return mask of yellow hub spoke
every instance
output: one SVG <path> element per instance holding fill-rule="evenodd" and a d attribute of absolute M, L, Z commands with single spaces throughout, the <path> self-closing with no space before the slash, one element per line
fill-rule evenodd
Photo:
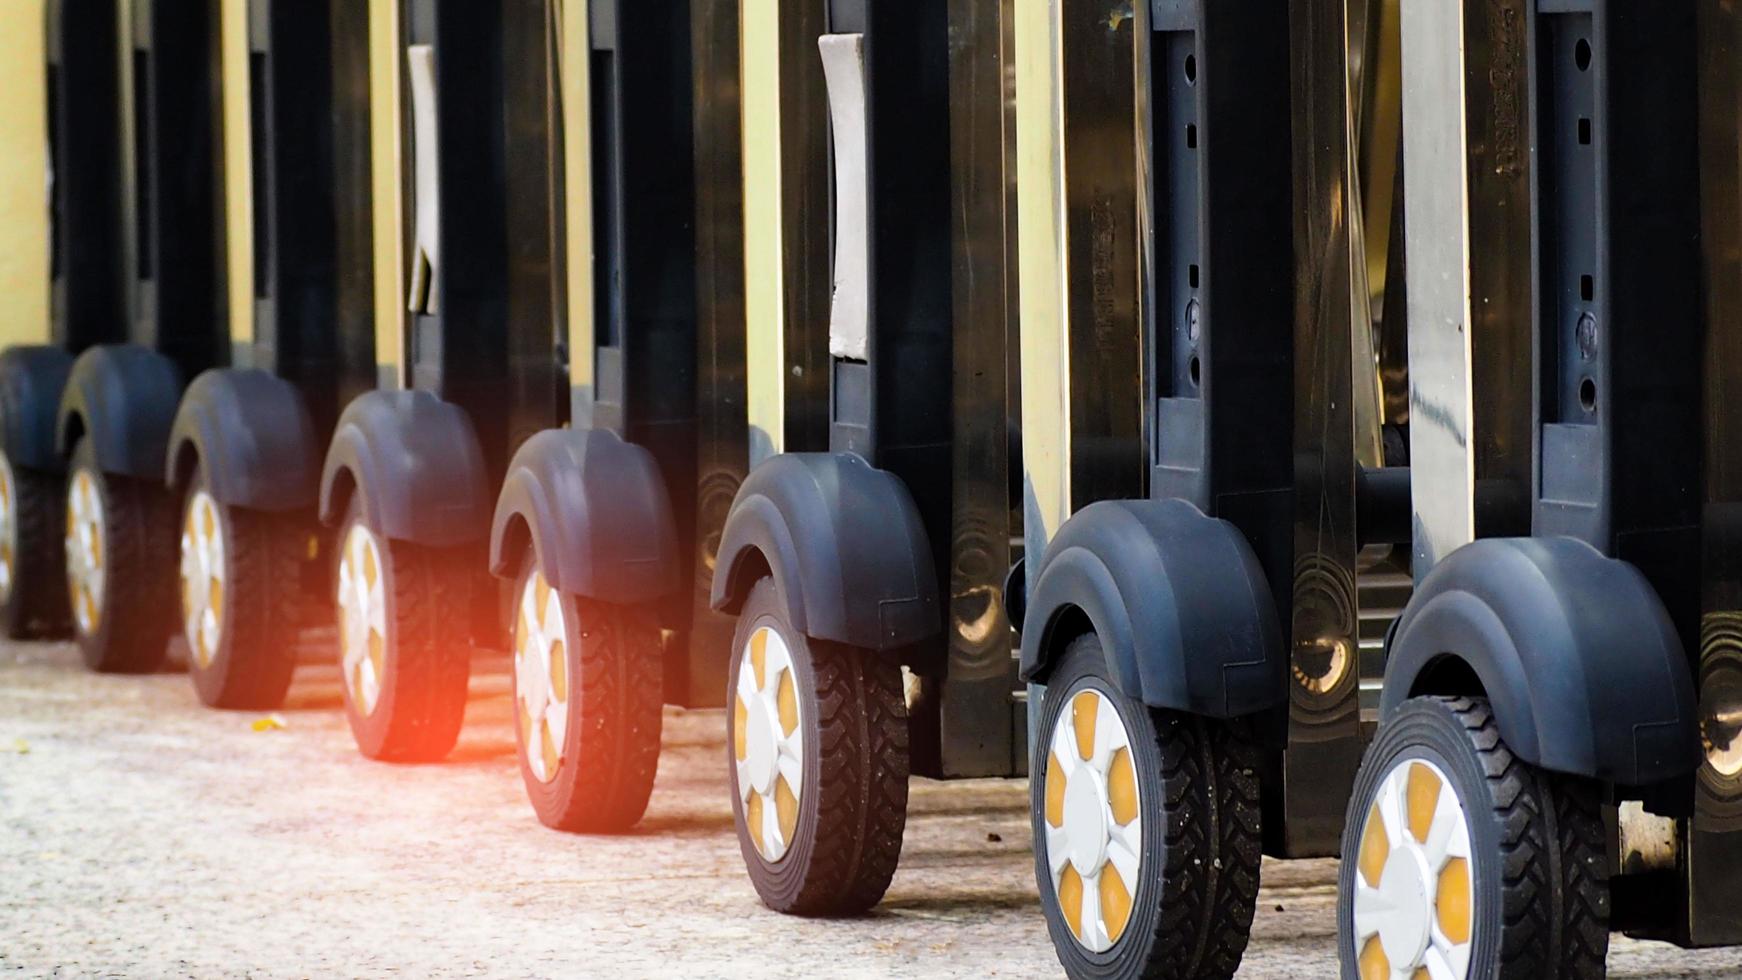
<path fill-rule="evenodd" d="M 1437 980 L 1466 980 L 1475 918 L 1469 827 L 1462 801 L 1438 764 L 1425 758 L 1407 758 L 1393 764 L 1374 789 L 1362 826 L 1352 906 L 1345 914 L 1351 915 L 1361 978 L 1380 977 L 1390 980 L 1431 976 Z"/>
<path fill-rule="evenodd" d="M 1104 952 L 1121 940 L 1129 926 L 1137 892 L 1142 887 L 1142 793 L 1129 731 L 1113 696 L 1088 686 L 1068 695 L 1049 735 L 1049 753 L 1043 779 L 1045 831 L 1041 842 L 1060 911 L 1077 942 L 1092 952 Z"/>
<path fill-rule="evenodd" d="M 740 652 L 733 700 L 732 729 L 734 763 L 746 832 L 765 861 L 781 861 L 796 838 L 804 790 L 805 736 L 793 654 L 780 634 L 767 626 L 753 631 Z"/>
<path fill-rule="evenodd" d="M 340 642 L 341 662 L 350 702 L 358 713 L 366 717 L 373 715 L 378 707 L 387 677 L 388 658 L 386 597 L 388 585 L 382 572 L 380 547 L 372 533 L 360 523 L 351 525 L 341 545 L 341 557 L 337 587 L 341 630 Z"/>
<path fill-rule="evenodd" d="M 520 716 L 523 734 L 521 742 L 526 767 L 539 781 L 548 782 L 556 778 L 565 758 L 570 706 L 570 688 L 566 619 L 562 596 L 551 588 L 542 571 L 535 569 L 524 584 L 516 606 L 514 674 L 517 712 Z"/>

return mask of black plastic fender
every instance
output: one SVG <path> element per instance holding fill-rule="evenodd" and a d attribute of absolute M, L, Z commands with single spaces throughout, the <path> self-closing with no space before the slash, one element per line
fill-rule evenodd
<path fill-rule="evenodd" d="M 208 490 L 219 504 L 277 513 L 314 507 L 318 490 L 318 458 L 313 424 L 298 388 L 287 381 L 263 370 L 211 369 L 196 377 L 184 394 L 172 428 L 165 480 L 171 487 L 180 487 L 190 478 L 196 462 L 203 465 Z"/>
<path fill-rule="evenodd" d="M 1173 500 L 1097 501 L 1065 521 L 1045 551 L 1027 605 L 1022 631 L 1021 677 L 1042 684 L 1070 637 L 1064 628 L 1085 618 L 1105 649 L 1112 680 L 1124 693 L 1149 705 L 1218 718 L 1237 718 L 1277 706 L 1287 697 L 1287 653 L 1271 590 L 1246 537 L 1230 522 L 1209 517 L 1187 501 Z"/>
<path fill-rule="evenodd" d="M 70 456 L 79 433 L 87 435 L 93 442 L 97 465 L 105 472 L 156 482 L 163 478 L 168 440 L 184 385 L 179 370 L 169 358 L 147 347 L 129 344 L 90 347 L 73 362 L 61 399 L 56 428 L 56 446 L 60 456 Z"/>
<path fill-rule="evenodd" d="M 1490 538 L 1467 544 L 1441 560 L 1423 579 L 1397 623 L 1389 645 L 1381 711 L 1382 724 L 1411 696 L 1443 692 L 1434 690 L 1435 671 L 1453 659 L 1473 670 L 1490 700 L 1502 735 L 1515 756 L 1544 769 L 1633 785 L 1645 785 L 1692 771 L 1700 760 L 1694 688 L 1688 660 L 1674 626 L 1654 589 L 1637 569 L 1572 538 Z"/>
<path fill-rule="evenodd" d="M 533 548 L 548 583 L 558 591 L 616 604 L 639 604 L 671 594 L 680 585 L 678 534 L 663 479 L 651 452 L 606 430 L 546 430 L 530 438 L 515 454 L 496 505 L 490 540 L 490 568 L 498 577 L 516 577 L 527 546 Z"/>
<path fill-rule="evenodd" d="M 735 613 L 750 591 L 758 569 L 764 565 L 772 575 L 792 627 L 806 636 L 881 651 L 899 649 L 938 635 L 943 628 L 936 570 L 927 534 L 909 490 L 896 476 L 875 468 L 855 453 L 792 453 L 774 456 L 754 468 L 738 491 L 723 530 L 711 595 L 713 609 Z"/>
<path fill-rule="evenodd" d="M 13 464 L 42 471 L 58 472 L 64 469 L 65 459 L 56 449 L 55 431 L 58 410 L 73 360 L 70 354 L 58 347 L 46 345 L 13 346 L 0 353 L 0 447 Z"/>
<path fill-rule="evenodd" d="M 363 515 L 370 527 L 386 537 L 432 547 L 451 547 L 481 540 L 488 534 L 490 511 L 483 454 L 470 418 L 458 407 L 421 390 L 376 390 L 359 395 L 343 411 L 326 455 L 320 482 L 319 513 L 325 524 L 338 524 L 353 493 L 361 495 Z"/>

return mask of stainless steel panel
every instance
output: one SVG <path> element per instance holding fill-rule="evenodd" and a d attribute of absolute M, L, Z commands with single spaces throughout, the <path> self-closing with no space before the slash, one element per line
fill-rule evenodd
<path fill-rule="evenodd" d="M 1359 663 L 1355 470 L 1362 458 L 1353 393 L 1376 372 L 1353 376 L 1357 345 L 1372 349 L 1358 227 L 1360 206 L 1354 181 L 1346 0 L 1292 0 L 1290 9 L 1294 106 L 1296 405 L 1295 431 L 1296 495 L 1294 598 L 1288 743 L 1283 774 L 1281 849 L 1291 856 L 1333 854 L 1339 846 L 1344 812 L 1361 749 L 1358 706 Z M 1378 421 L 1376 399 L 1367 422 Z"/>
<path fill-rule="evenodd" d="M 1010 475 L 1021 459 L 1011 459 L 1014 394 L 1010 382 L 1017 356 L 1010 274 L 1015 228 L 1009 193 L 1015 165 L 1004 97 L 1010 53 L 1005 45 L 1015 0 L 949 0 L 952 203 L 953 367 L 952 500 L 948 653 L 944 677 L 924 679 L 937 698 L 938 774 L 949 776 L 1014 775 L 1027 771 L 1025 709 L 1011 697 L 1017 686 L 1011 627 L 1003 611 L 1002 583 L 1012 561 L 1012 541 L 1021 531 L 1012 499 Z"/>
<path fill-rule="evenodd" d="M 1138 220 L 1146 190 L 1139 182 L 1135 18 L 1130 0 L 1093 0 L 1072 6 L 1062 23 L 1063 161 L 1065 196 L 1069 370 L 1070 500 L 1073 511 L 1095 500 L 1142 497 L 1147 463 L 1143 427 L 1144 389 L 1139 264 L 1141 233 Z"/>
<path fill-rule="evenodd" d="M 1412 565 L 1417 581 L 1442 556 L 1474 539 L 1474 463 L 1471 430 L 1472 407 L 1470 242 L 1468 236 L 1464 66 L 1463 0 L 1406 0 L 1402 12 L 1404 71 L 1404 139 L 1410 376 L 1410 450 L 1414 535 Z"/>
<path fill-rule="evenodd" d="M 1686 828 L 1687 938 L 1698 944 L 1742 943 L 1742 718 L 1742 59 L 1742 14 L 1731 0 L 1700 0 L 1700 36 L 1703 240 L 1708 324 L 1705 393 L 1705 483 L 1702 608 L 1698 675 L 1702 738 L 1708 759 L 1697 775 L 1693 816 Z"/>
<path fill-rule="evenodd" d="M 735 620 L 712 612 L 708 601 L 723 523 L 749 464 L 746 393 L 743 166 L 739 1 L 735 0 L 696 0 L 692 8 L 697 224 L 697 374 L 698 448 L 692 613 L 685 690 L 677 692 L 679 702 L 692 706 L 722 703 L 726 688 L 726 672 Z"/>
<path fill-rule="evenodd" d="M 1473 525 L 1476 536 L 1529 534 L 1529 487 L 1532 476 L 1533 319 L 1528 124 L 1527 0 L 1484 0 L 1464 5 L 1465 165 L 1467 222 L 1469 382 L 1473 390 L 1469 434 L 1474 480 Z M 1424 481 L 1413 481 L 1412 492 L 1433 492 Z"/>
<path fill-rule="evenodd" d="M 1525 16 L 1524 0 L 1492 0 L 1458 5 L 1412 0 L 1405 4 L 1405 102 L 1412 494 L 1415 512 L 1414 573 L 1418 579 L 1440 558 L 1479 535 L 1529 532 L 1525 504 L 1531 471 L 1531 252 Z"/>

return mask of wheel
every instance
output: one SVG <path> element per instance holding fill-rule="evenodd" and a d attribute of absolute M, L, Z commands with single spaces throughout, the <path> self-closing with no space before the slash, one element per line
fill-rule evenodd
<path fill-rule="evenodd" d="M 728 691 L 733 704 L 729 749 L 735 819 L 741 851 L 760 900 L 777 911 L 806 915 L 851 914 L 874 907 L 887 889 L 898 861 L 905 824 L 909 768 L 907 722 L 900 667 L 877 652 L 809 639 L 788 624 L 772 578 L 764 578 L 753 586 L 738 619 Z"/>
<path fill-rule="evenodd" d="M 1423 976 L 1441 980 L 1565 980 L 1603 977 L 1609 931 L 1605 833 L 1595 784 L 1547 772 L 1516 759 L 1502 740 L 1486 699 L 1423 697 L 1410 700 L 1381 729 L 1359 769 L 1344 836 L 1339 886 L 1339 947 L 1344 976 L 1353 980 L 1406 980 Z"/>
<path fill-rule="evenodd" d="M 75 636 L 88 668 L 102 672 L 143 673 L 158 670 L 164 663 L 168 638 L 173 630 L 175 527 L 165 491 L 144 481 L 102 472 L 96 464 L 95 451 L 88 437 L 81 437 L 74 450 L 66 488 L 65 574 Z"/>
<path fill-rule="evenodd" d="M 64 481 L 59 475 L 15 466 L 0 452 L 0 627 L 7 637 L 19 639 L 60 635 L 66 628 L 68 616 L 65 587 L 65 550 L 56 533 L 56 513 L 64 497 Z"/>
<path fill-rule="evenodd" d="M 517 584 L 514 635 L 514 685 L 520 768 L 529 799 L 543 824 L 570 832 L 618 832 L 633 826 L 645 812 L 658 766 L 663 710 L 663 663 L 660 631 L 652 619 L 638 611 L 552 591 L 530 552 Z"/>
<path fill-rule="evenodd" d="M 221 505 L 212 497 L 203 470 L 197 473 L 184 502 L 180 547 L 180 581 L 183 633 L 189 649 L 190 670 L 200 701 L 214 708 L 267 709 L 281 706 L 293 677 L 300 608 L 300 567 L 293 537 L 279 516 Z"/>
<path fill-rule="evenodd" d="M 356 743 L 364 756 L 389 761 L 436 761 L 449 754 L 457 740 L 465 711 L 469 670 L 469 651 L 461 601 L 447 578 L 445 556 L 433 550 L 381 538 L 363 519 L 360 499 L 353 499 L 341 530 L 336 583 L 341 662 L 347 716 Z"/>
<path fill-rule="evenodd" d="M 1067 974 L 1074 977 L 1229 978 L 1235 973 L 1246 947 L 1257 900 L 1262 846 L 1257 749 L 1239 724 L 1148 707 L 1121 694 L 1110 679 L 1099 638 L 1087 633 L 1073 641 L 1048 682 L 1031 779 L 1031 805 L 1038 885 L 1051 940 Z"/>

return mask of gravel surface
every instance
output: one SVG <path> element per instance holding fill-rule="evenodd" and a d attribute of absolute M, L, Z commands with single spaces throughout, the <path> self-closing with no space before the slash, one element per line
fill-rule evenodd
<path fill-rule="evenodd" d="M 727 798 L 721 713 L 670 709 L 653 805 L 636 833 L 613 837 L 566 836 L 538 826 L 524 798 L 515 764 L 505 661 L 480 663 L 461 745 L 446 764 L 396 767 L 358 757 L 341 714 L 338 672 L 322 665 L 303 667 L 279 728 L 255 731 L 260 716 L 199 708 L 185 676 L 107 677 L 86 673 L 68 645 L 0 643 L 0 975 L 259 976 L 1054 976 L 1059 972 L 1041 921 L 1032 874 L 1024 782 L 916 782 L 901 869 L 885 902 L 870 917 L 832 921 L 798 921 L 763 910 L 742 871 Z M 1270 862 L 1243 978 L 1334 977 L 1334 861 Z M 1690 952 L 1616 937 L 1610 958 L 1610 977 L 1742 977 L 1742 950 Z"/>

